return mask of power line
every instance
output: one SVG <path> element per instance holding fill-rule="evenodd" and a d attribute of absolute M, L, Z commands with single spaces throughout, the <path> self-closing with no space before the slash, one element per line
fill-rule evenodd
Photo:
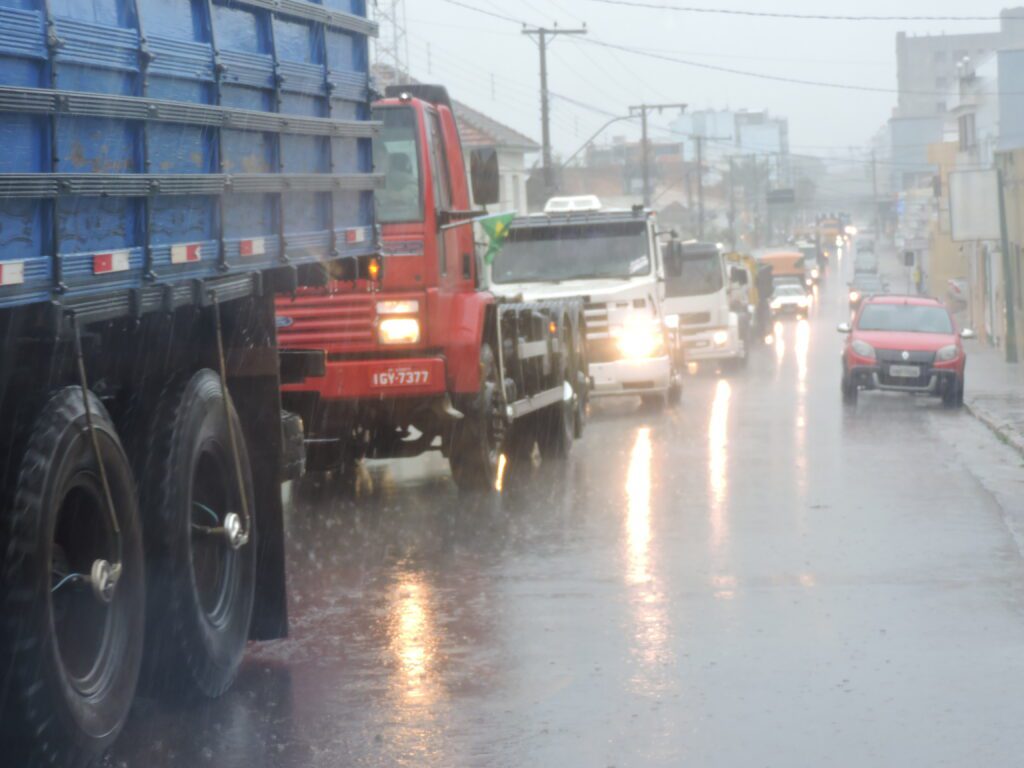
<path fill-rule="evenodd" d="M 1005 19 L 1024 20 L 1024 16 L 1015 16 L 969 15 L 965 16 L 949 15 L 862 15 L 832 14 L 811 14 L 759 11 L 740 9 L 728 9 L 647 2 L 640 0 L 589 0 L 608 5 L 699 14 L 735 16 L 787 20 L 866 22 L 907 22 L 1000 21 Z"/>
<path fill-rule="evenodd" d="M 508 16 L 502 13 L 491 11 L 456 0 L 443 0 L 443 2 L 453 5 L 481 14 L 502 20 L 526 26 L 528 22 L 524 20 Z"/>

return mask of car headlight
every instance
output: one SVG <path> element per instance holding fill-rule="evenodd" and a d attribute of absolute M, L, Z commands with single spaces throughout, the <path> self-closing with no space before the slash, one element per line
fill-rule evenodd
<path fill-rule="evenodd" d="M 805 296 L 797 298 L 797 303 L 799 307 L 804 308 L 808 307 L 810 303 L 810 299 Z"/>
<path fill-rule="evenodd" d="M 817 280 L 820 276 L 820 272 L 818 268 L 813 268 L 811 272 L 811 278 Z"/>
<path fill-rule="evenodd" d="M 956 345 L 950 345 L 940 349 L 936 355 L 936 360 L 939 362 L 950 362 L 956 360 L 959 356 L 959 350 Z"/>
<path fill-rule="evenodd" d="M 860 298 L 860 293 L 856 291 L 851 291 L 849 295 L 850 302 L 857 302 Z"/>
<path fill-rule="evenodd" d="M 653 357 L 661 353 L 664 349 L 664 336 L 658 324 L 649 318 L 628 318 L 622 327 L 613 328 L 611 332 L 622 355 L 627 359 L 639 360 Z"/>
<path fill-rule="evenodd" d="M 376 307 L 376 311 L 378 315 L 417 315 L 420 309 L 419 300 L 394 300 L 377 302 Z"/>
<path fill-rule="evenodd" d="M 782 305 L 780 301 L 776 300 L 773 300 L 770 304 L 771 309 L 776 310 L 781 309 Z"/>
<path fill-rule="evenodd" d="M 379 322 L 378 337 L 381 344 L 386 345 L 409 345 L 419 343 L 421 335 L 419 319 L 404 317 L 386 317 Z"/>
<path fill-rule="evenodd" d="M 725 330 L 720 330 L 713 333 L 712 340 L 715 346 L 725 346 L 729 340 L 729 333 Z"/>
<path fill-rule="evenodd" d="M 861 357 L 871 359 L 876 359 L 876 354 L 875 349 L 869 344 L 860 340 L 856 340 L 852 342 L 851 347 L 854 353 Z"/>

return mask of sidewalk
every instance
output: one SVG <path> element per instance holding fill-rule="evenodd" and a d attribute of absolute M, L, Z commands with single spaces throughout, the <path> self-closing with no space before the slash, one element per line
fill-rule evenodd
<path fill-rule="evenodd" d="M 1002 351 L 985 347 L 979 343 L 965 342 L 968 358 L 966 380 L 965 403 L 970 412 L 1008 443 L 1024 455 L 1024 365 L 1019 364 L 1011 365 L 1005 363 Z"/>

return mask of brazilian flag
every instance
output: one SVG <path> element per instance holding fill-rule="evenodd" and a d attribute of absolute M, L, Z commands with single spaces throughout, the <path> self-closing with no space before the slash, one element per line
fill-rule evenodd
<path fill-rule="evenodd" d="M 516 216 L 514 212 L 486 217 L 478 220 L 489 239 L 489 246 L 484 258 L 486 264 L 491 265 L 503 246 L 509 235 L 510 225 Z"/>

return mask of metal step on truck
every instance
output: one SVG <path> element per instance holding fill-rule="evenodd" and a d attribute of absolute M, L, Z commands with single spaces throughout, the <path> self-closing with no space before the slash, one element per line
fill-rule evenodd
<path fill-rule="evenodd" d="M 483 283 L 484 260 L 475 242 L 474 223 L 482 214 L 472 206 L 497 202 L 499 175 L 494 151 L 478 151 L 466 159 L 448 94 L 442 86 L 420 85 L 392 86 L 373 111 L 383 130 L 376 147 L 376 165 L 385 175 L 385 185 L 376 199 L 382 234 L 382 258 L 371 258 L 357 271 L 348 268 L 330 273 L 324 285 L 277 300 L 284 407 L 301 416 L 306 428 L 307 466 L 311 472 L 331 472 L 338 478 L 351 478 L 359 460 L 412 457 L 438 449 L 448 458 L 455 483 L 463 489 L 500 489 L 510 460 L 532 455 L 537 443 L 545 457 L 563 457 L 583 428 L 587 393 L 583 306 L 579 300 L 524 301 L 511 295 L 500 301 Z M 495 223 L 497 242 L 504 232 L 504 216 Z M 472 169 L 473 199 L 467 174 L 467 159 Z"/>
<path fill-rule="evenodd" d="M 372 140 L 378 128 L 369 117 L 368 37 L 376 32 L 361 0 L 0 0 L 0 380 L 0 748 L 5 766 L 80 766 L 96 761 L 121 731 L 140 680 L 152 694 L 219 696 L 232 684 L 248 639 L 281 638 L 287 630 L 281 486 L 286 467 L 284 447 L 302 432 L 294 418 L 282 419 L 273 293 L 320 282 L 332 263 L 355 263 L 377 251 L 373 198 Z"/>

